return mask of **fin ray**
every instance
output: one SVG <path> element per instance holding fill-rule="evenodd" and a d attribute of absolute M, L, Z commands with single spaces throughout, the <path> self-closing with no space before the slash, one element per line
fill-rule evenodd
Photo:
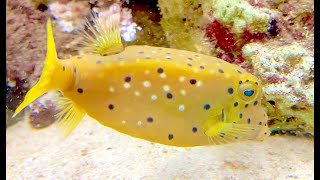
<path fill-rule="evenodd" d="M 79 30 L 80 34 L 85 38 L 83 45 L 85 45 L 84 51 L 88 53 L 95 53 L 99 54 L 103 56 L 120 52 L 124 49 L 121 38 L 120 33 L 120 14 L 118 13 L 110 15 L 107 14 L 102 11 L 98 15 L 95 11 L 91 11 L 90 18 L 92 20 L 92 24 L 88 18 L 86 21 L 85 26 L 88 30 L 88 32 L 84 29 Z"/>
<path fill-rule="evenodd" d="M 209 137 L 210 143 L 211 145 L 212 143 L 210 142 L 214 142 L 214 144 L 226 144 L 230 142 L 238 141 L 240 139 L 244 140 L 248 140 L 251 139 L 253 134 L 255 134 L 253 130 L 251 129 L 255 128 L 259 128 L 256 126 L 248 124 L 235 124 L 231 123 L 219 122 L 214 125 L 205 131 L 205 134 Z"/>
<path fill-rule="evenodd" d="M 56 116 L 58 120 L 58 124 L 64 136 L 67 137 L 77 126 L 85 115 L 86 114 L 84 110 L 78 105 L 74 102 L 64 97 L 60 97 L 59 102 L 57 106 L 58 107 L 62 109 Z"/>

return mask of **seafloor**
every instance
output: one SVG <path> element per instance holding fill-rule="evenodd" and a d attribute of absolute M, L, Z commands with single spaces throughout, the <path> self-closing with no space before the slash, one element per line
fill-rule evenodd
<path fill-rule="evenodd" d="M 179 148 L 156 144 L 130 137 L 103 126 L 91 119 L 85 118 L 78 127 L 67 139 L 63 140 L 58 134 L 55 125 L 43 130 L 33 131 L 26 121 L 21 121 L 7 129 L 7 163 L 7 179 L 13 180 L 24 179 L 71 179 L 75 180 L 82 179 L 132 179 L 137 180 L 146 179 L 150 180 L 157 179 L 162 180 L 167 179 L 262 179 L 268 180 L 279 179 L 297 179 L 310 180 L 314 179 L 314 140 L 304 137 L 282 136 L 272 136 L 263 142 L 245 142 L 220 146 L 185 148 Z"/>

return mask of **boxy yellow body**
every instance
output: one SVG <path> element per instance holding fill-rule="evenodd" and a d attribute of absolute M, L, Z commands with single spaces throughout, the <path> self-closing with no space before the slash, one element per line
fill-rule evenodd
<path fill-rule="evenodd" d="M 270 134 L 267 125 L 267 117 L 261 105 L 261 87 L 257 78 L 239 67 L 217 58 L 192 52 L 168 48 L 145 46 L 129 46 L 117 53 L 112 53 L 106 56 L 96 53 L 77 56 L 64 60 L 57 60 L 50 21 L 47 23 L 48 33 L 48 53 L 45 68 L 38 84 L 29 91 L 24 101 L 17 109 L 16 114 L 41 95 L 50 90 L 60 90 L 64 97 L 60 99 L 59 107 L 63 109 L 59 115 L 60 124 L 64 127 L 65 133 L 69 134 L 86 114 L 95 119 L 102 124 L 123 133 L 139 138 L 163 144 L 177 146 L 196 146 L 214 144 L 222 144 L 235 141 L 246 140 L 262 140 Z"/>

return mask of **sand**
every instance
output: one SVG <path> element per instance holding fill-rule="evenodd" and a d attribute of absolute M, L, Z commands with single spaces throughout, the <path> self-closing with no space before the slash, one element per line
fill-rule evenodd
<path fill-rule="evenodd" d="M 242 179 L 314 179 L 314 143 L 313 139 L 305 137 L 281 136 L 272 136 L 263 142 L 246 142 L 216 146 L 185 148 L 170 147 L 134 138 L 117 132 L 101 125 L 87 116 L 69 137 L 63 140 L 59 134 L 56 126 L 51 126 L 42 130 L 33 130 L 25 119 L 7 129 L 6 146 L 6 174 L 8 180 L 30 179 L 71 179 L 75 180 L 102 179 L 131 179 L 135 180 L 150 179 Z"/>

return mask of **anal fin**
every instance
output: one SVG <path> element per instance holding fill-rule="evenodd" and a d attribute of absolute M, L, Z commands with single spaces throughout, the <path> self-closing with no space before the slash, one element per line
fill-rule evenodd
<path fill-rule="evenodd" d="M 64 97 L 60 97 L 57 107 L 62 110 L 56 115 L 57 117 L 59 129 L 61 129 L 63 135 L 66 137 L 74 130 L 86 114 L 86 112 L 78 105 L 74 102 Z"/>

